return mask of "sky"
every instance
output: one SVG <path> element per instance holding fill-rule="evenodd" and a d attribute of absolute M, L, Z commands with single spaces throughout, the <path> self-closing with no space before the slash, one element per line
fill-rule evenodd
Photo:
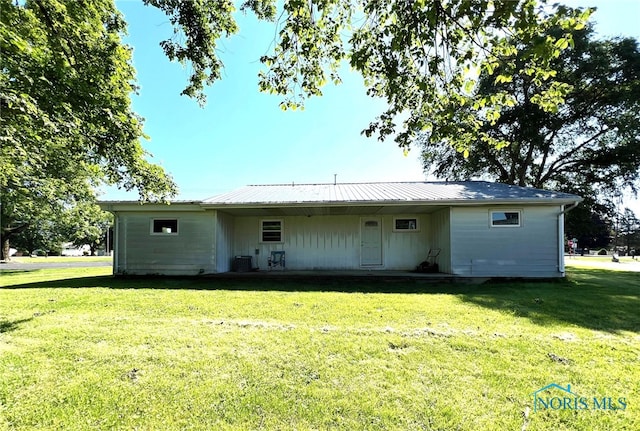
<path fill-rule="evenodd" d="M 336 177 L 338 182 L 399 181 L 423 181 L 427 178 L 423 172 L 419 148 L 412 148 L 407 155 L 390 139 L 384 142 L 364 137 L 360 132 L 385 109 L 385 101 L 367 97 L 361 77 L 346 66 L 342 70 L 343 83 L 338 86 L 329 84 L 323 88 L 323 96 L 307 99 L 304 111 L 282 111 L 279 107 L 280 97 L 258 92 L 259 57 L 269 53 L 274 34 L 274 24 L 258 22 L 251 14 L 237 13 L 240 33 L 220 41 L 220 56 L 224 64 L 223 78 L 206 89 L 207 105 L 202 109 L 196 101 L 180 94 L 189 77 L 189 68 L 168 60 L 158 43 L 170 37 L 173 29 L 166 16 L 154 8 L 143 5 L 141 0 L 115 0 L 128 23 L 128 35 L 123 41 L 133 47 L 133 61 L 140 90 L 132 99 L 133 110 L 144 119 L 144 131 L 151 138 L 142 144 L 152 156 L 149 160 L 160 165 L 173 177 L 179 188 L 178 200 L 199 200 L 249 184 L 302 183 L 330 183 Z M 569 6 L 598 6 L 593 18 L 599 37 L 630 36 L 640 39 L 640 0 L 565 0 Z M 137 200 L 138 194 L 110 187 L 100 196 L 100 200 Z M 640 215 L 640 201 L 628 200 L 626 204 Z"/>

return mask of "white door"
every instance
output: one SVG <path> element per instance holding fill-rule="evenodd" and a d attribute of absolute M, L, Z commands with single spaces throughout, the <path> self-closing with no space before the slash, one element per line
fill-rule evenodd
<path fill-rule="evenodd" d="M 361 218 L 361 266 L 371 266 L 382 265 L 382 235 L 381 222 L 380 218 Z"/>

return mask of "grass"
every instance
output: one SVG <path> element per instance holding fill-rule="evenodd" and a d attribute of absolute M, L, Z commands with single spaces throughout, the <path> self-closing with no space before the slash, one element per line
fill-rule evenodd
<path fill-rule="evenodd" d="M 109 276 L 110 268 L 68 268 L 4 273 L 0 279 L 0 399 L 0 429 L 56 429 L 73 430 L 114 429 L 177 430 L 188 429 L 493 430 L 541 430 L 640 429 L 640 288 L 637 273 L 573 268 L 567 281 L 526 282 L 510 281 L 477 286 L 420 284 L 415 282 L 287 281 L 151 278 L 115 279 Z M 626 410 L 533 410 L 533 391 L 554 382 L 586 398 L 626 398 Z"/>
<path fill-rule="evenodd" d="M 620 256 L 618 262 L 612 262 L 612 256 L 577 256 L 565 256 L 565 265 L 568 267 L 593 268 L 628 271 L 640 271 L 640 258 L 638 257 L 633 258 L 629 256 Z"/>
<path fill-rule="evenodd" d="M 33 263 L 65 263 L 88 262 L 110 262 L 113 258 L 110 256 L 33 256 L 35 257 L 27 256 L 15 256 L 11 258 L 12 262 L 22 263 L 26 264 Z"/>

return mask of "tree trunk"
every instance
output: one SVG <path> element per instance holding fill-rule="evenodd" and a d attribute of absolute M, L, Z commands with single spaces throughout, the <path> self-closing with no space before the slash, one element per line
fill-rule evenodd
<path fill-rule="evenodd" d="M 14 227 L 10 227 L 0 228 L 0 241 L 1 245 L 0 250 L 0 260 L 4 260 L 8 261 L 11 260 L 10 253 L 10 237 L 15 234 L 19 233 L 26 229 L 30 225 L 27 223 L 22 223 L 24 224 Z"/>
<path fill-rule="evenodd" d="M 7 235 L 2 235 L 1 240 L 0 260 L 10 261 L 11 260 L 10 253 L 10 245 L 9 236 Z"/>

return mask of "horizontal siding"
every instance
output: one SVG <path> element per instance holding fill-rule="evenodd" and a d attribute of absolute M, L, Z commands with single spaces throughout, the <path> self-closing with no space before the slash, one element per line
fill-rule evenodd
<path fill-rule="evenodd" d="M 360 269 L 360 216 L 344 216 L 315 216 L 311 217 L 293 216 L 277 217 L 273 219 L 283 220 L 284 230 L 284 242 L 279 244 L 261 243 L 259 237 L 260 221 L 266 218 L 252 216 L 248 217 L 236 217 L 234 224 L 234 255 L 248 255 L 253 257 L 253 266 L 267 270 L 270 251 L 284 250 L 286 254 L 286 268 L 296 270 L 342 269 Z M 428 250 L 428 215 L 417 216 L 421 227 L 421 232 L 392 232 L 393 216 L 371 216 L 382 220 L 382 242 L 383 264 L 379 269 L 415 269 L 416 265 L 426 257 Z"/>
<path fill-rule="evenodd" d="M 190 275 L 215 272 L 215 251 L 214 247 L 215 223 L 215 215 L 214 211 L 206 212 L 179 212 L 173 213 L 164 211 L 157 213 L 153 212 L 145 213 L 135 212 L 118 214 L 119 222 L 119 231 L 116 274 L 141 274 Z M 172 219 L 178 219 L 178 235 L 152 235 L 150 229 L 153 218 Z"/>
<path fill-rule="evenodd" d="M 469 276 L 503 276 L 544 277 L 560 276 L 558 265 L 557 215 L 560 211 L 559 207 L 548 206 L 528 207 L 509 207 L 509 209 L 518 209 L 522 211 L 521 227 L 507 228 L 492 228 L 489 223 L 490 209 L 499 209 L 494 207 L 466 208 L 451 208 L 451 232 L 452 274 Z"/>

